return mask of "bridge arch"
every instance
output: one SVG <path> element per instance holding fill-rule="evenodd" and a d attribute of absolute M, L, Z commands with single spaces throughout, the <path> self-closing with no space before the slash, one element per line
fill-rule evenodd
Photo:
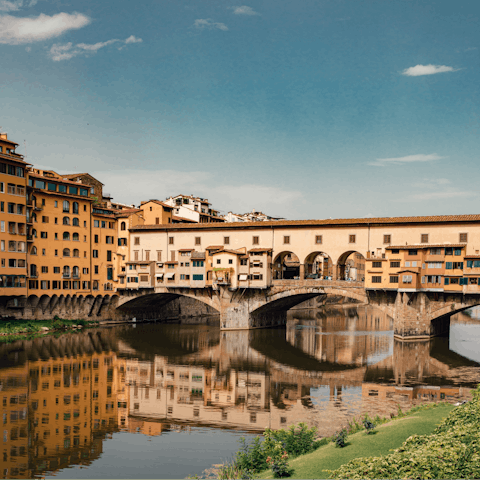
<path fill-rule="evenodd" d="M 333 271 L 334 267 L 333 262 L 331 256 L 324 252 L 320 250 L 316 250 L 307 255 L 304 260 L 304 278 L 318 278 L 333 277 Z"/>
<path fill-rule="evenodd" d="M 364 281 L 365 277 L 365 256 L 358 251 L 353 249 L 347 251 L 340 255 L 337 261 L 337 279 L 344 280 Z"/>
<path fill-rule="evenodd" d="M 277 254 L 274 260 L 273 265 L 273 279 L 292 279 L 300 277 L 300 273 L 301 265 L 299 257 L 294 252 L 289 250 L 285 250 Z"/>

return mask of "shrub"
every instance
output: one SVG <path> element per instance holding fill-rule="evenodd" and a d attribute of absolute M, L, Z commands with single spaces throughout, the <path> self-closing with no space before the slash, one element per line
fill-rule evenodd
<path fill-rule="evenodd" d="M 346 442 L 348 434 L 347 433 L 347 429 L 343 427 L 340 431 L 335 434 L 332 438 L 333 443 L 335 443 L 335 446 L 338 447 L 342 448 L 346 446 Z"/>
<path fill-rule="evenodd" d="M 375 431 L 376 425 L 366 416 L 363 422 L 363 427 L 364 425 L 367 434 L 371 434 L 376 432 Z"/>
<path fill-rule="evenodd" d="M 272 455 L 267 457 L 266 462 L 273 472 L 274 478 L 278 478 L 289 477 L 291 474 L 288 464 L 288 454 L 285 449 L 286 445 L 280 441 L 276 441 L 274 447 L 272 451 Z"/>

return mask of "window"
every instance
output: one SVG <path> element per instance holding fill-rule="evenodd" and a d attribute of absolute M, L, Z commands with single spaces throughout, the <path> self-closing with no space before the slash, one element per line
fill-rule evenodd
<path fill-rule="evenodd" d="M 47 232 L 41 232 L 40 237 L 41 238 L 42 238 L 46 239 L 47 237 Z"/>
<path fill-rule="evenodd" d="M 192 262 L 192 266 L 195 267 L 203 267 L 204 265 L 204 261 L 202 260 L 193 260 Z"/>
<path fill-rule="evenodd" d="M 400 268 L 400 261 L 391 261 L 390 263 L 390 267 L 393 268 Z"/>
<path fill-rule="evenodd" d="M 161 262 L 162 260 L 162 253 L 161 251 L 157 251 L 157 262 Z"/>
<path fill-rule="evenodd" d="M 49 223 L 49 217 L 45 216 L 42 216 L 42 223 Z"/>
<path fill-rule="evenodd" d="M 216 261 L 217 265 L 220 264 L 221 264 L 221 259 L 217 259 Z"/>
<path fill-rule="evenodd" d="M 145 251 L 145 259 L 146 261 L 150 261 L 150 251 L 146 250 L 148 251 Z"/>
<path fill-rule="evenodd" d="M 442 262 L 426 262 L 426 267 L 427 269 L 436 268 L 442 268 Z"/>
<path fill-rule="evenodd" d="M 284 236 L 283 239 L 283 243 L 286 244 L 290 244 L 290 236 Z"/>
<path fill-rule="evenodd" d="M 382 262 L 372 262 L 372 267 L 375 268 L 381 268 L 382 266 Z"/>
<path fill-rule="evenodd" d="M 381 283 L 382 281 L 382 277 L 380 276 L 372 276 L 372 283 Z"/>
<path fill-rule="evenodd" d="M 72 224 L 74 226 L 79 226 L 79 220 L 76 216 L 74 219 L 73 217 Z"/>
<path fill-rule="evenodd" d="M 74 214 L 78 214 L 79 212 L 79 206 L 78 202 L 73 202 L 72 207 L 73 210 L 72 210 Z M 76 191 L 76 187 L 72 187 L 75 188 Z M 72 188 L 71 186 L 70 188 Z"/>
<path fill-rule="evenodd" d="M 169 245 L 173 245 L 174 243 L 174 237 L 170 237 L 168 238 L 169 244 Z"/>
<path fill-rule="evenodd" d="M 70 249 L 66 248 L 67 249 L 63 249 L 63 257 L 70 257 Z"/>
<path fill-rule="evenodd" d="M 195 237 L 195 245 L 201 245 L 201 237 Z"/>
<path fill-rule="evenodd" d="M 459 236 L 459 242 L 462 243 L 467 243 L 468 241 L 468 233 L 460 233 Z"/>
<path fill-rule="evenodd" d="M 431 248 L 430 250 L 430 254 L 433 255 L 441 255 L 442 253 L 442 248 Z"/>
<path fill-rule="evenodd" d="M 203 281 L 203 274 L 193 274 L 192 278 L 193 278 L 194 281 Z"/>
<path fill-rule="evenodd" d="M 54 273 L 59 274 L 60 272 L 60 267 L 54 267 Z"/>
<path fill-rule="evenodd" d="M 248 264 L 248 259 L 246 258 L 241 258 L 240 261 L 240 265 L 243 266 L 247 266 Z"/>
<path fill-rule="evenodd" d="M 383 243 L 386 244 L 390 244 L 391 242 L 391 235 L 384 235 L 383 239 Z"/>
<path fill-rule="evenodd" d="M 224 245 L 226 245 L 230 244 L 230 238 L 228 237 L 224 237 Z"/>
<path fill-rule="evenodd" d="M 63 235 L 63 240 L 70 240 L 70 233 L 68 232 L 64 232 Z"/>
<path fill-rule="evenodd" d="M 63 200 L 63 212 L 68 213 L 70 212 L 70 206 L 69 202 L 65 200 L 64 202 Z"/>
<path fill-rule="evenodd" d="M 461 256 L 462 253 L 460 248 L 455 248 L 454 251 L 454 255 L 457 256 Z"/>
<path fill-rule="evenodd" d="M 392 249 L 392 254 L 399 254 L 399 249 Z"/>
<path fill-rule="evenodd" d="M 390 283 L 398 283 L 398 278 L 400 277 L 396 276 L 390 276 Z"/>
<path fill-rule="evenodd" d="M 408 251 L 408 255 L 412 256 L 416 256 L 418 253 L 419 252 L 415 249 L 409 249 Z"/>
<path fill-rule="evenodd" d="M 121 222 L 121 229 L 122 231 L 126 230 L 126 224 L 125 222 Z"/>
<path fill-rule="evenodd" d="M 92 253 L 92 257 L 94 258 L 98 258 L 98 250 L 93 250 Z"/>
<path fill-rule="evenodd" d="M 107 253 L 107 260 L 108 262 L 112 261 L 112 251 L 108 250 Z"/>
<path fill-rule="evenodd" d="M 95 228 L 99 228 L 100 227 L 100 223 L 99 220 L 94 220 L 93 225 Z"/>
<path fill-rule="evenodd" d="M 428 243 L 429 241 L 429 235 L 427 234 L 421 234 L 421 243 Z"/>
<path fill-rule="evenodd" d="M 315 236 L 315 243 L 318 244 L 322 244 L 323 242 L 323 237 L 322 235 L 319 235 Z"/>
<path fill-rule="evenodd" d="M 356 243 L 356 235 L 349 235 L 349 243 Z"/>
<path fill-rule="evenodd" d="M 413 279 L 412 276 L 413 275 L 403 275 L 402 280 L 403 283 L 406 284 L 411 284 Z"/>
<path fill-rule="evenodd" d="M 253 236 L 252 240 L 252 244 L 254 245 L 258 245 L 259 243 L 259 237 L 257 236 Z"/>

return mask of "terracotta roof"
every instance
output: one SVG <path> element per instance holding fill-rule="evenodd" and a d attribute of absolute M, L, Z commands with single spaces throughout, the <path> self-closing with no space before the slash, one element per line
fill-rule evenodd
<path fill-rule="evenodd" d="M 205 260 L 205 252 L 198 252 L 194 251 L 193 253 L 192 251 L 191 259 L 194 260 Z"/>
<path fill-rule="evenodd" d="M 385 262 L 391 259 L 376 258 L 374 257 L 372 258 L 366 258 L 365 261 L 378 262 L 378 261 L 383 262 L 381 261 Z"/>
<path fill-rule="evenodd" d="M 145 201 L 146 202 L 142 203 L 141 207 L 148 204 L 149 203 L 154 203 L 162 206 L 169 209 L 171 209 L 175 208 L 161 201 L 154 199 L 151 200 Z"/>
<path fill-rule="evenodd" d="M 464 243 L 460 243 L 462 244 L 413 244 L 397 246 L 390 246 L 386 247 L 386 250 L 397 249 L 401 249 L 405 250 L 412 249 L 426 249 L 433 248 L 464 247 L 468 244 Z"/>
<path fill-rule="evenodd" d="M 420 267 L 415 267 L 417 268 L 405 268 L 397 271 L 396 273 L 406 273 L 404 272 L 414 273 L 416 274 L 420 272 Z"/>
<path fill-rule="evenodd" d="M 167 261 L 162 263 L 165 263 L 163 264 L 170 265 L 176 265 L 179 263 L 176 261 Z"/>
<path fill-rule="evenodd" d="M 253 248 L 248 251 L 249 253 L 254 252 L 271 252 L 274 250 L 271 248 Z"/>
<path fill-rule="evenodd" d="M 13 155 L 5 153 L 0 153 L 0 157 L 3 159 L 11 161 L 25 165 L 32 165 L 23 160 L 23 156 L 15 154 Z"/>
<path fill-rule="evenodd" d="M 185 217 L 178 216 L 172 215 L 172 221 L 177 221 L 180 223 L 184 222 L 191 223 L 199 223 L 194 220 L 185 218 Z"/>
<path fill-rule="evenodd" d="M 245 252 L 241 252 L 237 250 L 223 249 L 218 251 L 217 251 L 212 254 L 212 256 L 218 254 L 224 253 L 228 253 L 237 255 L 241 255 L 241 256 L 245 255 Z"/>
<path fill-rule="evenodd" d="M 72 174 L 62 174 L 61 176 L 65 178 L 74 178 L 80 176 L 88 176 L 90 177 L 101 184 L 101 185 L 105 185 L 104 184 L 90 174 L 88 173 L 76 173 Z"/>
<path fill-rule="evenodd" d="M 467 259 L 480 259 L 480 255 L 465 255 L 464 258 Z"/>
<path fill-rule="evenodd" d="M 391 217 L 340 219 L 308 220 L 287 220 L 256 222 L 244 222 L 218 223 L 214 222 L 208 223 L 190 225 L 174 224 L 176 225 L 161 226 L 162 229 L 197 229 L 201 230 L 206 229 L 237 229 L 254 228 L 259 229 L 269 227 L 293 227 L 297 226 L 301 227 L 358 226 L 376 226 L 397 224 L 460 223 L 475 222 L 480 223 L 480 214 L 473 214 L 469 215 L 458 215 L 403 217 Z M 145 225 L 136 227 L 138 229 L 152 230 L 160 226 L 153 226 Z M 426 245 L 427 248 L 432 245 Z"/>
<path fill-rule="evenodd" d="M 216 245 L 218 246 L 213 245 L 215 246 L 210 246 L 205 249 L 208 250 L 223 250 L 225 247 L 222 245 Z"/>
<path fill-rule="evenodd" d="M 124 262 L 127 264 L 146 264 L 157 263 L 154 261 L 140 261 L 136 260 L 138 261 L 134 261 Z"/>
<path fill-rule="evenodd" d="M 28 174 L 29 177 L 33 177 L 41 179 L 45 181 L 51 181 L 56 182 L 63 183 L 80 187 L 82 186 L 85 187 L 85 184 L 78 182 L 67 180 L 61 177 L 50 177 L 30 172 Z"/>
<path fill-rule="evenodd" d="M 177 251 L 182 252 L 191 252 L 195 250 L 196 249 L 192 248 L 190 249 L 180 249 Z"/>

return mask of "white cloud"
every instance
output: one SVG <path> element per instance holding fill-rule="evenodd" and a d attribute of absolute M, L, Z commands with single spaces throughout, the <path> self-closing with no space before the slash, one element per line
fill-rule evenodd
<path fill-rule="evenodd" d="M 451 184 L 450 180 L 444 178 L 440 178 L 438 179 L 429 179 L 424 181 L 416 182 L 412 185 L 415 187 L 422 188 L 438 188 L 439 186 L 443 186 Z"/>
<path fill-rule="evenodd" d="M 70 30 L 82 28 L 92 21 L 86 16 L 79 13 L 67 14 L 69 13 L 60 13 L 52 16 L 42 14 L 37 17 L 29 17 L 22 18 L 9 15 L 4 15 L 0 16 L 0 44 L 7 44 L 14 45 L 23 44 L 46 40 L 57 37 Z"/>
<path fill-rule="evenodd" d="M 214 22 L 212 19 L 196 19 L 193 26 L 198 29 L 218 29 L 223 31 L 227 31 L 228 27 L 223 23 Z"/>
<path fill-rule="evenodd" d="M 230 7 L 233 9 L 233 13 L 237 15 L 242 15 L 253 16 L 260 15 L 258 12 L 254 11 L 251 7 L 247 6 L 239 6 L 235 7 Z"/>
<path fill-rule="evenodd" d="M 23 0 L 15 0 L 11 1 L 7 0 L 0 0 L 0 11 L 10 12 L 13 11 L 18 11 L 23 5 Z"/>
<path fill-rule="evenodd" d="M 417 65 L 413 67 L 408 68 L 403 71 L 402 74 L 408 76 L 418 76 L 431 75 L 439 73 L 450 72 L 458 71 L 459 70 L 449 66 L 441 65 L 434 65 L 431 64 L 427 65 Z"/>
<path fill-rule="evenodd" d="M 66 44 L 53 44 L 48 53 L 53 61 L 59 61 L 68 60 L 76 56 L 96 53 L 100 49 L 110 45 L 119 43 L 124 44 L 118 49 L 120 50 L 124 48 L 126 44 L 141 43 L 143 40 L 132 35 L 125 40 L 113 39 L 103 42 L 98 42 L 94 44 L 89 44 L 81 43 L 74 45 L 70 42 Z"/>
<path fill-rule="evenodd" d="M 429 192 L 411 195 L 410 199 L 417 200 L 435 200 L 455 198 L 470 197 L 479 195 L 475 192 L 450 190 L 449 191 L 433 192 Z"/>
<path fill-rule="evenodd" d="M 368 165 L 375 166 L 382 166 L 395 165 L 407 163 L 422 162 L 426 162 L 439 160 L 443 158 L 435 153 L 426 155 L 424 154 L 411 155 L 402 157 L 382 158 L 378 159 L 372 162 L 369 162 Z"/>

